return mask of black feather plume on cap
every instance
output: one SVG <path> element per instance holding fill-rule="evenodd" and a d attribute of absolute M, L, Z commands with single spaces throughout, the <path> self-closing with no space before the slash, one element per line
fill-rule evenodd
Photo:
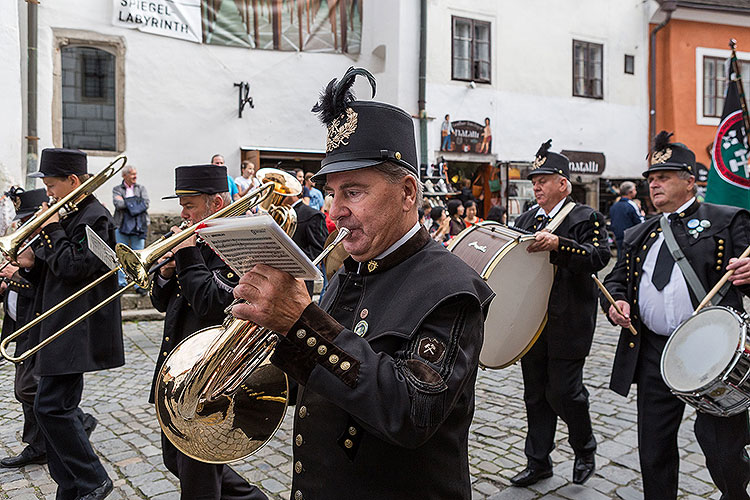
<path fill-rule="evenodd" d="M 375 79 L 371 73 L 365 69 L 361 68 L 350 67 L 340 80 L 334 79 L 329 82 L 325 89 L 321 94 L 319 102 L 312 108 L 312 112 L 317 113 L 319 118 L 322 123 L 328 126 L 345 112 L 350 103 L 356 99 L 351 89 L 357 75 L 365 76 L 368 80 L 372 89 L 372 97 L 375 97 L 376 87 L 376 83 Z"/>
<path fill-rule="evenodd" d="M 542 144 L 536 154 L 537 157 L 546 157 L 548 152 L 551 147 L 552 143 L 552 139 L 549 139 L 549 140 Z"/>
<path fill-rule="evenodd" d="M 669 140 L 674 134 L 663 130 L 654 138 L 654 150 L 659 151 L 664 149 L 668 147 L 670 143 Z"/>

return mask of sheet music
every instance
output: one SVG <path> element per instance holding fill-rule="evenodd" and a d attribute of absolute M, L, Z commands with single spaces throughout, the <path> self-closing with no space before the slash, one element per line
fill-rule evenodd
<path fill-rule="evenodd" d="M 323 278 L 321 274 L 304 253 L 268 214 L 261 215 L 214 219 L 203 224 L 197 230 L 198 235 L 237 273 L 243 274 L 257 264 L 262 263 L 286 272 L 297 278 L 312 280 Z"/>
<path fill-rule="evenodd" d="M 115 268 L 119 265 L 117 260 L 115 251 L 111 248 L 87 225 L 86 227 L 87 241 L 88 248 L 111 270 Z"/>

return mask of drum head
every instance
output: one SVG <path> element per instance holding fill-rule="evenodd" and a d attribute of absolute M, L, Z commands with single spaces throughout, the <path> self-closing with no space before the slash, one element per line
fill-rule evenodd
<path fill-rule="evenodd" d="M 661 361 L 661 370 L 664 381 L 672 390 L 687 393 L 699 390 L 714 380 L 719 379 L 730 364 L 743 337 L 743 322 L 735 313 L 723 307 L 713 307 L 704 309 L 678 327 L 667 342 Z"/>
<path fill-rule="evenodd" d="M 493 267 L 488 268 L 487 283 L 496 294 L 489 311 L 485 324 L 485 337 L 479 360 L 481 365 L 490 368 L 503 368 L 518 360 L 532 345 L 538 336 L 545 323 L 549 296 L 554 278 L 554 267 L 549 261 L 549 252 L 528 253 L 526 249 L 534 241 L 533 237 L 526 237 L 515 243 L 508 244 L 497 257 Z"/>

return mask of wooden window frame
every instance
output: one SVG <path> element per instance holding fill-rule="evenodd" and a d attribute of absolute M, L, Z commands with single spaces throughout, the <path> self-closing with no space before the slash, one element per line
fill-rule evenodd
<path fill-rule="evenodd" d="M 572 95 L 575 97 L 581 97 L 591 99 L 604 100 L 604 44 L 573 39 L 572 42 Z M 601 61 L 599 78 L 601 82 L 601 95 L 597 96 L 584 93 L 576 93 L 576 81 L 578 78 L 576 74 L 576 44 L 581 44 L 585 46 L 584 69 L 584 74 L 583 76 L 585 89 L 590 89 L 593 95 L 593 81 L 597 79 L 589 75 L 590 63 L 588 57 L 590 47 L 599 47 L 601 54 Z"/>
<path fill-rule="evenodd" d="M 451 16 L 451 80 L 462 81 L 490 84 L 492 83 L 492 23 L 489 21 L 484 21 L 458 16 Z M 471 23 L 471 40 L 470 44 L 469 55 L 471 78 L 462 78 L 456 76 L 454 71 L 456 24 L 458 20 Z M 476 41 L 474 35 L 476 25 L 487 25 L 488 37 L 487 41 L 489 60 L 480 62 L 486 62 L 488 66 L 488 73 L 489 77 L 485 79 L 480 78 L 475 66 L 477 62 L 474 57 Z"/>

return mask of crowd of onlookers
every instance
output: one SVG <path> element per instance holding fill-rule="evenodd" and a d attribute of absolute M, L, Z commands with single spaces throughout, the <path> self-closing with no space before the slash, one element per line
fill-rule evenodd
<path fill-rule="evenodd" d="M 429 202 L 425 202 L 419 211 L 419 220 L 430 233 L 434 240 L 445 244 L 465 229 L 485 220 L 506 224 L 506 210 L 500 206 L 492 206 L 483 220 L 478 215 L 479 206 L 476 200 L 470 199 L 463 202 L 459 199 L 452 199 L 447 202 L 446 207 L 440 206 L 432 206 Z"/>

